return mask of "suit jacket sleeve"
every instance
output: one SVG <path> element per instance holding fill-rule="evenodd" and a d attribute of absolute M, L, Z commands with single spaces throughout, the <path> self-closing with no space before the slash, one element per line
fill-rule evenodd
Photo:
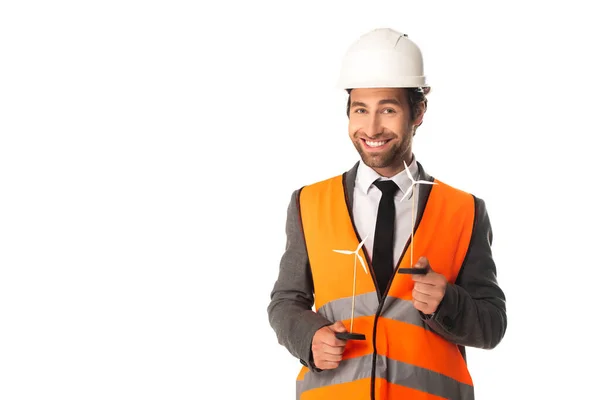
<path fill-rule="evenodd" d="M 285 347 L 294 356 L 313 371 L 318 371 L 312 362 L 312 339 L 316 331 L 324 326 L 332 324 L 329 320 L 316 313 L 312 309 L 314 302 L 312 277 L 298 207 L 298 197 L 301 189 L 293 192 L 287 211 L 286 232 L 286 246 L 280 262 L 279 274 L 271 293 L 271 300 L 267 309 L 270 325 L 274 329 L 279 343 Z"/>
<path fill-rule="evenodd" d="M 506 304 L 505 296 L 497 281 L 496 266 L 492 256 L 491 248 L 493 236 L 489 218 L 484 201 L 474 197 L 476 209 L 474 227 L 470 245 L 462 267 L 455 284 L 448 284 L 445 295 L 433 317 L 426 320 L 427 324 L 436 332 L 448 340 L 458 345 L 489 349 L 493 348 L 499 344 L 505 333 L 507 325 Z"/>

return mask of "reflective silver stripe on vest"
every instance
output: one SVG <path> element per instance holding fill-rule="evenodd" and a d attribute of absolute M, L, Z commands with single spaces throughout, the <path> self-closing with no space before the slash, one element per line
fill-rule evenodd
<path fill-rule="evenodd" d="M 474 386 L 462 383 L 442 374 L 426 369 L 394 360 L 378 355 L 377 357 L 375 377 L 386 379 L 388 382 L 417 390 L 441 397 L 456 400 L 474 400 Z M 369 378 L 371 374 L 372 354 L 366 356 L 343 360 L 336 369 L 319 372 L 306 372 L 303 380 L 297 382 L 297 398 L 299 399 L 303 392 L 320 387 L 349 382 L 364 378 Z M 361 398 L 370 399 L 370 384 L 366 393 L 360 394 Z"/>
<path fill-rule="evenodd" d="M 404 300 L 394 297 L 387 296 L 382 311 L 381 315 L 386 318 L 416 325 L 425 329 L 431 329 L 422 320 L 418 311 L 410 301 Z M 352 297 L 334 300 L 328 303 L 319 308 L 318 313 L 333 322 L 340 320 L 348 320 L 351 318 L 352 306 Z M 379 302 L 376 292 L 371 292 L 355 296 L 355 306 L 354 317 L 375 315 Z"/>
<path fill-rule="evenodd" d="M 297 379 L 296 384 L 296 400 L 300 400 L 303 390 L 303 381 L 298 381 Z"/>
<path fill-rule="evenodd" d="M 365 378 L 371 378 L 371 372 L 372 360 L 373 354 L 360 357 L 344 360 L 334 370 L 324 370 L 320 372 L 313 372 L 309 371 L 304 375 L 304 379 L 297 382 L 297 398 L 299 399 L 302 393 L 309 390 L 321 387 L 342 383 L 346 383 Z M 356 397 L 366 399 L 370 399 L 370 385 L 367 392 Z"/>

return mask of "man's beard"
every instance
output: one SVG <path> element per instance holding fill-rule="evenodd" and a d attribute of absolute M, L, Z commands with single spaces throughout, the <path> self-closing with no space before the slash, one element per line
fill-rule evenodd
<path fill-rule="evenodd" d="M 406 140 L 390 145 L 390 147 L 384 151 L 375 154 L 371 152 L 366 152 L 363 148 L 364 142 L 360 139 L 355 139 L 353 143 L 364 163 L 371 168 L 384 168 L 400 166 L 404 157 L 408 152 L 410 145 L 410 140 Z"/>

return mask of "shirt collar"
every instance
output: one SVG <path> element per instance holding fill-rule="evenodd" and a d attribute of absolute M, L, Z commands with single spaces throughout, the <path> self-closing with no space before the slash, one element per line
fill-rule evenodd
<path fill-rule="evenodd" d="M 373 183 L 379 179 L 384 180 L 392 179 L 399 187 L 402 195 L 406 193 L 412 183 L 405 170 L 404 170 L 390 178 L 383 177 L 370 167 L 365 164 L 361 158 L 357 171 L 356 185 L 364 194 L 368 194 L 369 190 L 374 187 Z M 408 167 L 413 179 L 418 180 L 418 168 L 415 157 L 413 156 L 412 160 Z M 412 195 L 412 190 L 411 193 L 408 197 L 409 199 Z"/>

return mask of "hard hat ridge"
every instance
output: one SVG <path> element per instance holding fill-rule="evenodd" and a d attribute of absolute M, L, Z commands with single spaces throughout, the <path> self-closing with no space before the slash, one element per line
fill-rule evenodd
<path fill-rule="evenodd" d="M 389 28 L 378 28 L 360 36 L 349 48 L 343 58 L 338 85 L 341 89 L 368 88 L 388 88 L 392 87 L 409 88 L 422 88 L 426 94 L 430 90 L 425 79 L 421 49 L 405 34 Z"/>

